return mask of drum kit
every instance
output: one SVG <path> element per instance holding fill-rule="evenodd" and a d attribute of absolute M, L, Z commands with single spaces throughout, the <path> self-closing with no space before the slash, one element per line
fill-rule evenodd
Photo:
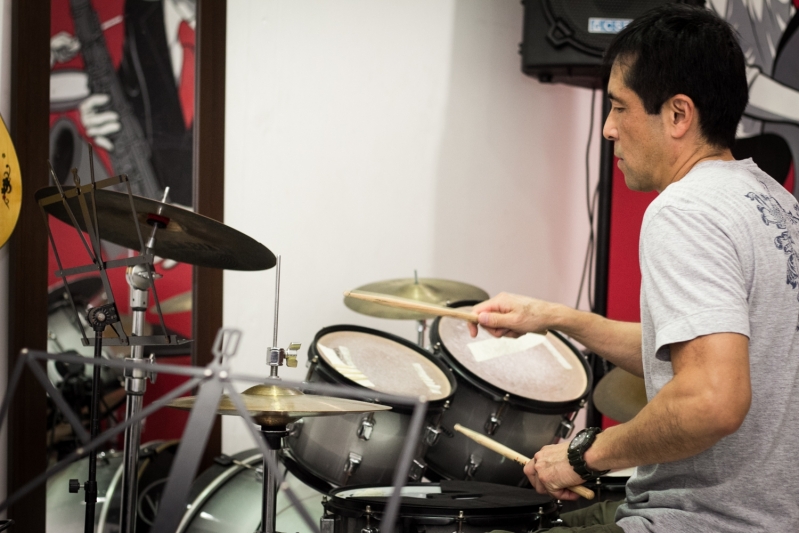
<path fill-rule="evenodd" d="M 483 330 L 472 339 L 465 321 L 477 321 L 470 307 L 489 296 L 483 290 L 465 283 L 417 276 L 368 284 L 345 294 L 344 305 L 368 316 L 418 321 L 416 343 L 388 333 L 354 325 L 335 325 L 319 330 L 308 349 L 307 392 L 281 385 L 277 367 L 297 365 L 298 342 L 281 349 L 276 342 L 281 262 L 264 245 L 220 223 L 166 203 L 102 189 L 110 184 L 127 183 L 124 176 L 72 188 L 49 187 L 35 194 L 43 212 L 88 233 L 90 241 L 83 240 L 93 264 L 58 270 L 67 290 L 61 304 L 66 318 L 70 307 L 78 319 L 64 319 L 64 328 L 80 326 L 81 346 L 93 346 L 95 358 L 109 357 L 102 346 L 131 346 L 131 360 L 143 361 L 143 345 L 174 345 L 180 341 L 169 335 L 144 335 L 143 325 L 151 291 L 159 316 L 162 309 L 155 288 L 152 260 L 156 256 L 206 267 L 241 270 L 264 270 L 276 266 L 274 345 L 266 349 L 270 376 L 239 395 L 248 414 L 259 427 L 271 455 L 254 450 L 222 458 L 195 481 L 178 532 L 236 531 L 274 533 L 278 514 L 297 511 L 281 494 L 272 465 L 283 463 L 299 486 L 303 512 L 317 516 L 323 533 L 377 533 L 397 479 L 408 472 L 407 485 L 401 488 L 398 527 L 405 531 L 459 532 L 498 529 L 522 532 L 558 523 L 556 502 L 531 490 L 519 464 L 465 435 L 458 428 L 474 428 L 484 438 L 531 457 L 541 447 L 569 436 L 591 390 L 592 375 L 585 357 L 568 339 L 556 332 L 524 335 L 518 339 L 494 338 Z M 95 481 L 102 511 L 90 519 L 88 495 L 84 531 L 146 531 L 158 506 L 150 486 L 141 487 L 143 453 L 136 423 L 126 430 L 124 451 L 89 458 L 90 481 Z M 78 315 L 67 277 L 98 271 L 109 303 L 89 309 L 88 319 Z M 119 324 L 104 269 L 127 265 L 134 318 L 130 334 Z M 415 435 L 410 404 L 385 400 L 390 397 L 424 398 L 427 410 L 407 470 L 401 470 L 400 451 Z M 127 421 L 139 414 L 148 372 L 126 372 Z M 97 253 L 100 238 L 141 251 L 137 258 L 104 262 Z M 314 383 L 349 387 L 355 400 L 312 393 Z M 216 411 L 222 415 L 242 415 L 234 398 L 223 396 Z M 197 396 L 173 399 L 172 408 L 189 409 L 200 404 Z M 51 480 L 52 489 L 87 465 L 82 460 L 71 470 Z M 51 510 L 70 506 L 59 493 L 47 502 Z M 101 374 L 95 369 L 92 393 L 97 396 L 102 386 Z M 143 448 L 164 451 L 175 444 L 154 443 Z M 104 326 L 112 326 L 117 338 L 102 338 Z M 83 333 L 84 326 L 91 326 L 97 335 L 91 340 Z M 429 349 L 425 347 L 429 320 L 433 319 Z M 76 492 L 77 480 L 70 480 L 70 492 Z M 68 379 L 57 372 L 52 379 Z"/>

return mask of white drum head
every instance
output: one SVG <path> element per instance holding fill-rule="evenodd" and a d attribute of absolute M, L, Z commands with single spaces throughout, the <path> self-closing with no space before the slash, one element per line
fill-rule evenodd
<path fill-rule="evenodd" d="M 335 496 L 339 498 L 353 498 L 390 497 L 394 492 L 394 486 L 377 486 L 375 487 L 364 487 L 336 492 Z M 424 485 L 403 486 L 400 490 L 401 497 L 409 497 L 425 499 L 431 494 L 441 494 L 441 489 L 439 484 L 428 484 Z"/>
<path fill-rule="evenodd" d="M 360 385 L 383 393 L 407 396 L 424 396 L 433 401 L 449 397 L 452 392 L 450 383 L 445 373 L 423 355 L 412 349 L 385 337 L 357 331 L 342 330 L 326 334 L 316 341 L 317 352 L 324 361 L 340 374 Z"/>
<path fill-rule="evenodd" d="M 567 345 L 551 333 L 546 335 L 528 334 L 517 339 L 507 338 L 496 338 L 480 327 L 476 338 L 470 337 L 467 322 L 449 317 L 441 317 L 438 326 L 438 334 L 445 348 L 454 359 L 467 370 L 489 384 L 515 396 L 543 402 L 567 402 L 576 400 L 582 396 L 587 388 L 587 375 L 580 359 Z M 461 307 L 466 312 L 472 307 Z"/>

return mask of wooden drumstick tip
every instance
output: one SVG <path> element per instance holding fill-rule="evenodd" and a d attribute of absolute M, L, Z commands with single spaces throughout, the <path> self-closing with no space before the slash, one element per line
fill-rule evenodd
<path fill-rule="evenodd" d="M 530 460 L 529 458 L 488 437 L 468 428 L 456 423 L 454 429 L 483 446 L 501 455 L 522 465 L 526 465 Z M 577 485 L 566 489 L 588 500 L 592 500 L 595 496 L 593 491 L 581 485 Z"/>

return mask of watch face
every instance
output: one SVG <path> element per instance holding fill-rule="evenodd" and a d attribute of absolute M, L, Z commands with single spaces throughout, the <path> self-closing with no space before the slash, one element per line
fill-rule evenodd
<path fill-rule="evenodd" d="M 571 448 L 576 448 L 581 446 L 588 440 L 589 434 L 590 433 L 585 432 L 581 432 L 574 438 L 571 444 Z"/>

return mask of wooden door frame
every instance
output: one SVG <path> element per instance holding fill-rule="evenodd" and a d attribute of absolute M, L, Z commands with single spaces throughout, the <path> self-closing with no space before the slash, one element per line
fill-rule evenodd
<path fill-rule="evenodd" d="M 18 224 L 9 242 L 8 369 L 13 370 L 22 348 L 46 350 L 47 318 L 48 241 L 46 231 L 33 196 L 36 190 L 49 184 L 47 160 L 49 154 L 50 0 L 13 0 L 12 9 L 11 119 L 9 127 L 18 155 L 23 182 L 23 203 Z M 197 212 L 221 221 L 224 217 L 224 131 L 225 109 L 226 0 L 198 0 L 196 34 L 196 97 L 194 152 L 194 204 Z M 7 418 L 8 453 L 7 493 L 11 494 L 46 469 L 46 398 L 42 388 L 29 372 L 25 372 Z M 222 324 L 222 271 L 194 267 L 193 364 L 202 365 L 209 361 L 215 332 Z M 14 530 L 32 533 L 45 533 L 46 514 L 46 487 L 42 485 L 8 510 L 8 517 L 15 520 Z M 206 459 L 219 455 L 221 448 L 221 425 L 216 423 L 206 450 Z"/>

